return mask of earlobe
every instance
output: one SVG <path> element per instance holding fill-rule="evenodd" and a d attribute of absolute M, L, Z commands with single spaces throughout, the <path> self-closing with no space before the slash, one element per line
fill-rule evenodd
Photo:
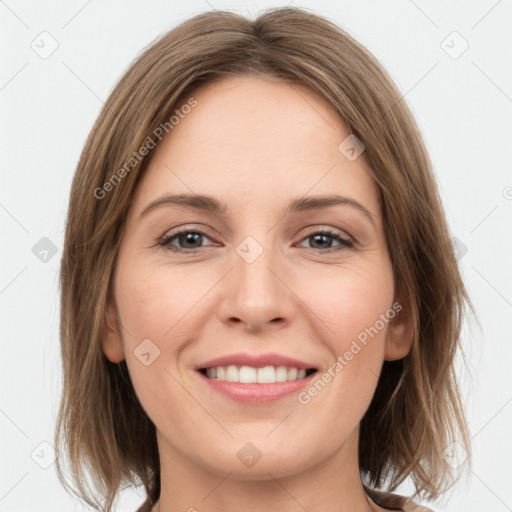
<path fill-rule="evenodd" d="M 110 303 L 107 308 L 105 329 L 102 340 L 102 345 L 103 351 L 109 360 L 114 363 L 120 363 L 124 358 L 124 351 L 118 322 L 114 306 Z"/>
<path fill-rule="evenodd" d="M 386 339 L 384 360 L 389 361 L 398 360 L 407 356 L 411 348 L 414 336 L 414 320 L 409 307 L 407 310 L 403 309 L 389 322 Z"/>

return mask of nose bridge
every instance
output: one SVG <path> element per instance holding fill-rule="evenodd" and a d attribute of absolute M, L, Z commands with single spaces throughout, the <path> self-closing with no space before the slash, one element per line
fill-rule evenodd
<path fill-rule="evenodd" d="M 246 236 L 235 248 L 232 260 L 233 269 L 230 273 L 230 277 L 225 295 L 225 300 L 221 308 L 223 319 L 236 319 L 243 322 L 254 330 L 276 319 L 287 320 L 291 310 L 290 305 L 289 289 L 283 282 L 283 276 L 280 276 L 283 262 L 278 248 L 271 233 L 265 227 L 260 225 L 259 234 Z"/>
<path fill-rule="evenodd" d="M 240 283 L 239 293 L 255 305 L 259 302 L 269 304 L 272 297 L 279 293 L 280 284 L 275 274 L 271 269 L 279 267 L 279 257 L 276 244 L 273 243 L 272 237 L 265 234 L 265 236 L 259 235 L 258 239 L 251 235 L 247 236 L 236 248 L 236 257 L 234 257 L 235 271 L 235 280 Z"/>

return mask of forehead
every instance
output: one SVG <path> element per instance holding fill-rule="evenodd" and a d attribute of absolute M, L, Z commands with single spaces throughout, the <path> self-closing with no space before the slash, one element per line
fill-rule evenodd
<path fill-rule="evenodd" d="M 208 194 L 215 195 L 230 205 L 234 200 L 241 206 L 252 198 L 262 206 L 309 194 L 334 193 L 355 196 L 377 215 L 378 205 L 377 190 L 367 170 L 363 155 L 351 162 L 339 149 L 340 144 L 351 132 L 332 107 L 319 95 L 304 85 L 290 84 L 255 76 L 238 76 L 224 79 L 200 88 L 191 94 L 198 104 L 179 120 L 158 145 L 137 191 L 137 201 L 140 210 L 145 202 L 164 192 Z"/>
<path fill-rule="evenodd" d="M 254 76 L 237 76 L 227 78 L 199 89 L 194 96 L 198 103 L 197 107 L 180 123 L 179 130 L 173 130 L 175 145 L 193 137 L 197 144 L 207 144 L 210 149 L 214 146 L 218 146 L 220 155 L 229 155 L 229 147 L 234 151 L 244 150 L 247 159 L 256 158 L 260 161 L 266 157 L 273 159 L 280 157 L 292 160 L 298 148 L 303 157 L 318 159 L 320 155 L 315 151 L 320 143 L 337 147 L 338 138 L 349 135 L 348 128 L 331 106 L 315 92 L 303 85 L 285 83 L 272 79 Z"/>

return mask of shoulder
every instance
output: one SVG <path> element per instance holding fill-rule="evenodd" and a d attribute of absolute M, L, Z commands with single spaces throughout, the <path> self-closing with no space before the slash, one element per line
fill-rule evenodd
<path fill-rule="evenodd" d="M 373 501 L 379 506 L 391 510 L 405 512 L 434 512 L 432 509 L 417 503 L 412 499 L 407 497 L 392 493 L 372 489 L 365 487 L 365 491 L 372 501 Z"/>

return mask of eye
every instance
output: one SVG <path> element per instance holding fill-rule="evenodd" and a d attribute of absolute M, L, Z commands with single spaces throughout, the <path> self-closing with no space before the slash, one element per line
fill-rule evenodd
<path fill-rule="evenodd" d="M 210 240 L 208 236 L 203 232 L 199 230 L 183 230 L 165 237 L 158 244 L 173 252 L 182 253 L 190 253 L 202 248 L 201 242 L 203 238 Z M 338 232 L 327 229 L 313 232 L 301 240 L 304 241 L 311 240 L 313 245 L 312 249 L 318 250 L 324 252 L 330 252 L 353 247 L 353 242 L 347 238 L 344 237 Z M 332 244 L 332 240 L 338 242 L 338 246 L 333 248 Z"/>
<path fill-rule="evenodd" d="M 303 239 L 304 241 L 309 240 L 313 240 L 313 245 L 312 249 L 319 250 L 325 252 L 329 252 L 339 250 L 346 248 L 352 248 L 354 244 L 351 240 L 342 236 L 341 237 L 341 233 L 327 229 L 324 230 L 313 232 L 308 235 Z M 332 248 L 332 241 L 330 244 L 328 240 L 334 240 L 339 242 L 339 246 Z M 326 244 L 329 247 L 325 247 Z"/>
<path fill-rule="evenodd" d="M 193 252 L 200 247 L 201 239 L 204 237 L 209 239 L 203 231 L 193 230 L 183 230 L 173 234 L 164 238 L 159 244 L 159 245 L 163 246 L 169 250 L 175 252 Z M 183 247 L 177 246 L 172 243 L 175 241 L 185 246 Z"/>

